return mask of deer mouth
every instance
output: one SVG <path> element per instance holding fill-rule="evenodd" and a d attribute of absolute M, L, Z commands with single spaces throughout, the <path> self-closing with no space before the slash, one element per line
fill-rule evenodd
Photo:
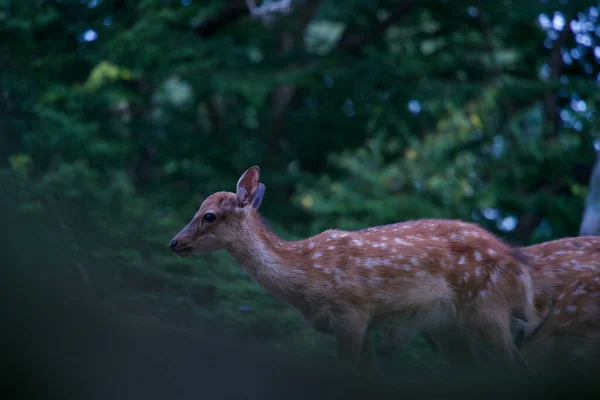
<path fill-rule="evenodd" d="M 176 250 L 175 253 L 180 256 L 183 257 L 187 256 L 191 254 L 193 250 L 191 246 L 189 246 L 179 249 Z"/>

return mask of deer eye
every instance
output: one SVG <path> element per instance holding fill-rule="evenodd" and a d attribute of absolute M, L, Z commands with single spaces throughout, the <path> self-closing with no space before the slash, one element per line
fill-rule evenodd
<path fill-rule="evenodd" d="M 214 222 L 216 219 L 216 217 L 214 213 L 206 213 L 203 217 L 203 221 L 209 223 L 210 223 Z"/>

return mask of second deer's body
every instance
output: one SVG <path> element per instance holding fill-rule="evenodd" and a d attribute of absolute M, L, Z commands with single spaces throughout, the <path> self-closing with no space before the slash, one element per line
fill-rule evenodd
<path fill-rule="evenodd" d="M 565 366 L 586 372 L 590 366 L 594 377 L 597 373 L 598 359 L 600 352 L 600 269 L 596 271 L 582 272 L 575 278 L 564 285 L 561 291 L 557 293 L 556 301 L 549 315 L 540 327 L 522 347 L 523 354 L 527 360 L 531 360 L 536 366 L 543 367 L 558 365 Z M 585 268 L 585 263 L 581 268 Z"/>
<path fill-rule="evenodd" d="M 237 193 L 217 192 L 206 199 L 192 220 L 171 242 L 172 250 L 183 257 L 193 253 L 226 249 L 262 287 L 297 308 L 317 330 L 336 336 L 340 356 L 364 365 L 373 364 L 374 356 L 371 341 L 371 329 L 377 326 L 409 325 L 414 329 L 424 328 L 465 337 L 477 355 L 487 360 L 493 357 L 512 363 L 518 357 L 511 334 L 511 323 L 518 318 L 533 329 L 540 321 L 533 304 L 533 288 L 527 267 L 522 264 L 514 250 L 483 229 L 473 224 L 452 220 L 421 220 L 375 227 L 357 231 L 329 230 L 307 239 L 291 242 L 285 241 L 270 230 L 257 212 L 265 187 L 260 183 L 258 167 L 252 167 L 238 180 Z"/>

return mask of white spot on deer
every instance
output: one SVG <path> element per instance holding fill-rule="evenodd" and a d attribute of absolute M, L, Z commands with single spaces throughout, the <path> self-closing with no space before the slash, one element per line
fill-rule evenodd
<path fill-rule="evenodd" d="M 319 264 L 314 264 L 314 266 L 316 269 L 320 269 L 322 266 Z"/>
<path fill-rule="evenodd" d="M 475 253 L 474 251 L 474 257 L 476 261 L 481 261 L 483 259 L 482 254 L 476 251 Z"/>
<path fill-rule="evenodd" d="M 561 293 L 558 298 L 558 300 L 561 300 L 563 297 L 564 299 L 565 293 Z"/>
<path fill-rule="evenodd" d="M 335 280 L 339 285 L 343 285 L 343 281 L 340 276 L 335 276 Z"/>
<path fill-rule="evenodd" d="M 466 259 L 465 256 L 461 256 L 458 263 L 460 265 L 462 265 L 466 263 Z"/>
<path fill-rule="evenodd" d="M 394 238 L 394 242 L 397 244 L 400 244 L 406 246 L 412 246 L 412 243 L 401 239 L 399 238 Z"/>
<path fill-rule="evenodd" d="M 481 274 L 481 267 L 479 267 L 475 269 L 475 275 L 479 277 Z"/>
<path fill-rule="evenodd" d="M 321 257 L 322 253 L 318 252 L 312 255 L 314 256 L 311 258 L 316 259 L 317 259 Z"/>
<path fill-rule="evenodd" d="M 419 261 L 418 261 L 417 257 L 412 257 L 410 261 L 413 265 L 419 265 Z"/>
<path fill-rule="evenodd" d="M 572 305 L 568 305 L 565 307 L 567 311 L 572 313 L 577 311 L 577 307 Z"/>
<path fill-rule="evenodd" d="M 563 310 L 561 309 L 557 309 L 553 311 L 553 314 L 556 315 L 561 314 L 559 313 Z"/>
<path fill-rule="evenodd" d="M 382 235 L 381 240 L 385 241 L 389 239 L 387 238 L 389 237 L 383 236 Z"/>
<path fill-rule="evenodd" d="M 329 246 L 328 249 L 330 250 L 334 250 L 335 248 L 335 246 Z"/>
<path fill-rule="evenodd" d="M 468 291 L 467 294 L 468 297 L 471 298 L 473 294 L 472 295 L 472 291 Z"/>
<path fill-rule="evenodd" d="M 369 258 L 367 258 L 365 262 L 365 267 L 367 268 L 371 268 L 376 265 L 376 263 L 373 259 Z"/>
<path fill-rule="evenodd" d="M 486 291 L 488 290 L 481 290 L 479 294 L 479 295 L 481 298 L 485 298 L 486 297 L 488 292 Z"/>
<path fill-rule="evenodd" d="M 409 265 L 404 265 L 404 270 L 409 271 L 413 268 Z"/>
<path fill-rule="evenodd" d="M 494 256 L 498 253 L 495 250 L 490 248 L 489 250 L 488 248 L 488 255 L 493 256 Z"/>
<path fill-rule="evenodd" d="M 328 274 L 332 271 L 331 270 L 330 268 L 324 268 L 324 272 Z"/>
<path fill-rule="evenodd" d="M 467 282 L 468 278 L 469 280 L 470 275 L 469 271 L 468 273 L 467 271 L 464 275 L 463 280 L 465 282 Z"/>
<path fill-rule="evenodd" d="M 311 241 L 309 244 L 309 249 L 313 249 L 315 247 L 315 243 Z"/>
<path fill-rule="evenodd" d="M 376 248 L 379 247 L 379 243 L 375 242 L 373 242 L 372 247 Z"/>
<path fill-rule="evenodd" d="M 330 235 L 330 239 L 334 239 L 338 237 L 338 234 L 337 233 L 333 233 Z"/>
<path fill-rule="evenodd" d="M 425 277 L 429 275 L 427 272 L 423 271 L 417 271 L 415 274 L 416 276 L 421 277 Z"/>
<path fill-rule="evenodd" d="M 363 244 L 363 242 L 359 240 L 353 240 L 353 243 L 357 245 L 358 246 L 362 246 Z"/>
<path fill-rule="evenodd" d="M 398 251 L 394 248 L 393 248 L 390 250 L 394 253 L 395 253 Z"/>

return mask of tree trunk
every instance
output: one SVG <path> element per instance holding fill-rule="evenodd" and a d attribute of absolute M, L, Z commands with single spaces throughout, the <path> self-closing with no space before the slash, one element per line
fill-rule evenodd
<path fill-rule="evenodd" d="M 600 150 L 596 150 L 596 162 L 591 175 L 589 193 L 587 197 L 579 234 L 581 236 L 600 236 Z"/>

